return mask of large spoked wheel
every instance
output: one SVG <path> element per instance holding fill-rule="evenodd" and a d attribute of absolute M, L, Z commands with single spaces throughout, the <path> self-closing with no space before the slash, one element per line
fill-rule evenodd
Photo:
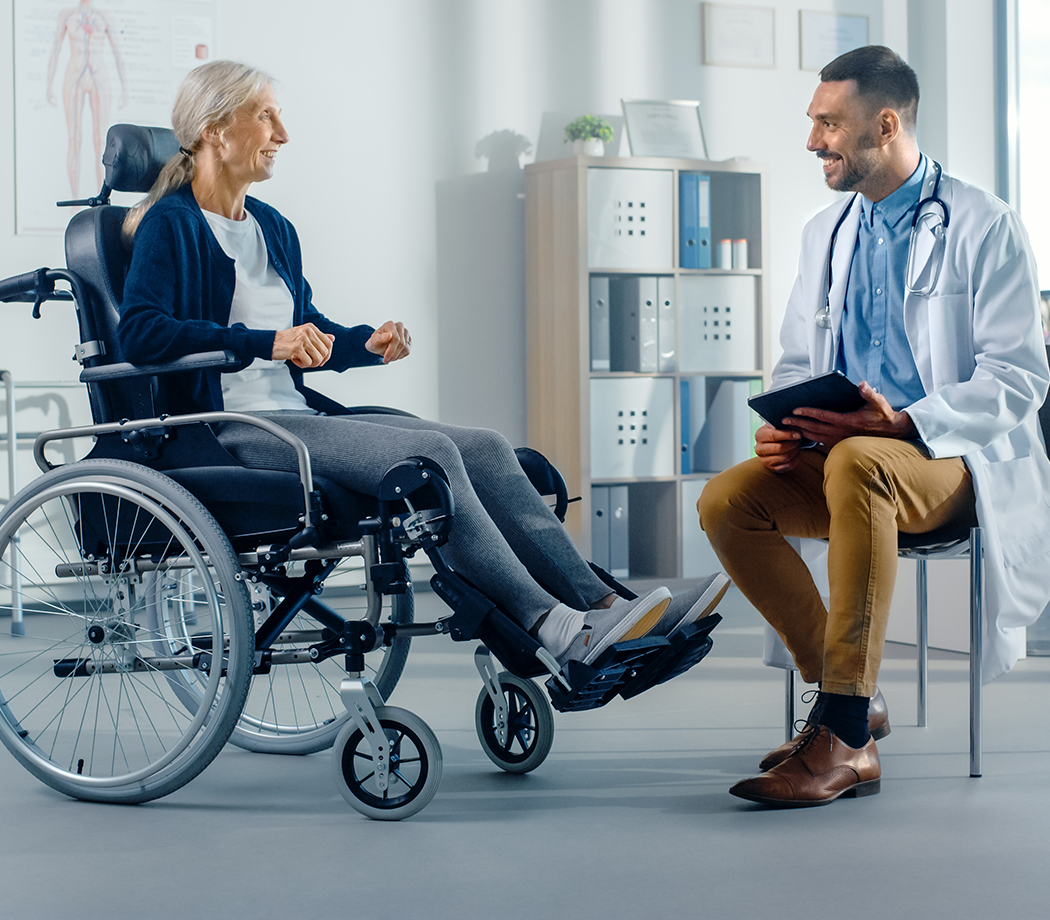
<path fill-rule="evenodd" d="M 442 755 L 436 736 L 424 721 L 409 711 L 396 707 L 378 706 L 375 710 L 386 739 L 376 741 L 383 749 L 377 753 L 352 721 L 344 726 L 334 745 L 333 771 L 340 793 L 353 808 L 366 816 L 380 820 L 399 820 L 417 813 L 431 801 L 437 791 L 442 771 Z M 378 780 L 377 757 L 388 757 L 388 781 L 386 790 L 381 788 Z"/>
<path fill-rule="evenodd" d="M 483 688 L 478 698 L 475 711 L 476 729 L 484 751 L 492 762 L 507 772 L 524 773 L 532 771 L 545 760 L 552 746 L 554 734 L 554 722 L 552 708 L 545 694 L 532 680 L 520 678 L 508 672 L 500 672 L 498 679 L 507 710 L 506 739 L 501 741 L 496 708 L 488 692 Z"/>
<path fill-rule="evenodd" d="M 18 598 L 24 615 L 25 636 L 0 636 L 0 739 L 29 771 L 60 792 L 85 800 L 132 803 L 158 798 L 184 785 L 212 761 L 233 730 L 246 696 L 254 659 L 250 607 L 237 560 L 223 532 L 195 497 L 167 477 L 136 464 L 113 460 L 80 462 L 48 472 L 10 501 L 0 518 L 0 586 L 0 609 L 11 610 Z M 176 600 L 186 611 L 177 626 L 160 636 L 147 613 L 149 602 L 144 584 L 152 579 L 181 586 Z M 188 706 L 183 695 L 186 674 L 192 674 L 197 696 Z"/>
<path fill-rule="evenodd" d="M 309 644 L 317 639 L 321 625 L 302 612 L 289 625 L 272 648 L 276 655 L 296 650 L 298 661 L 273 665 L 268 673 L 254 675 L 240 718 L 229 739 L 232 744 L 252 752 L 302 755 L 329 749 L 350 717 L 338 693 L 345 671 L 342 654 L 316 663 L 308 655 Z M 185 591 L 180 585 L 154 578 L 149 612 L 159 634 L 173 636 L 170 645 L 177 644 L 177 638 L 184 630 L 185 607 L 179 599 Z M 403 670 L 409 652 L 410 638 L 398 638 L 388 647 L 380 647 L 365 656 L 366 673 L 386 700 L 391 694 Z M 389 597 L 383 613 L 389 622 L 405 624 L 414 621 L 413 595 L 410 591 Z M 330 600 L 330 605 L 348 621 L 365 618 L 363 591 Z M 179 675 L 187 706 L 199 695 L 196 674 Z M 265 610 L 257 616 L 261 624 L 269 604 L 259 600 Z M 252 597 L 266 597 L 268 589 L 260 588 Z"/>

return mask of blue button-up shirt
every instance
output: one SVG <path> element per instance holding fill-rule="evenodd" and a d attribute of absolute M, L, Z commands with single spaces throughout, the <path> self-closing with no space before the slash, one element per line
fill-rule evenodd
<path fill-rule="evenodd" d="M 883 200 L 875 203 L 861 196 L 862 216 L 848 279 L 841 329 L 837 368 L 856 383 L 865 380 L 882 394 L 898 412 L 920 399 L 925 393 L 906 335 L 904 321 L 905 273 L 913 219 L 918 204 L 927 166 L 927 158 L 922 155 L 918 167 L 904 184 Z"/>

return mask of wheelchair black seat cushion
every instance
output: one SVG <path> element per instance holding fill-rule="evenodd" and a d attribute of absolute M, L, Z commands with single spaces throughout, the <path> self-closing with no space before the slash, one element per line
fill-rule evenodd
<path fill-rule="evenodd" d="M 298 475 L 286 472 L 223 466 L 167 470 L 166 474 L 196 496 L 212 514 L 237 550 L 252 549 L 261 542 L 283 542 L 300 529 L 303 509 L 303 491 Z M 315 477 L 314 484 L 320 490 L 325 514 L 323 532 L 326 540 L 354 540 L 360 537 L 360 521 L 377 513 L 377 502 L 369 496 L 351 492 L 325 477 Z"/>

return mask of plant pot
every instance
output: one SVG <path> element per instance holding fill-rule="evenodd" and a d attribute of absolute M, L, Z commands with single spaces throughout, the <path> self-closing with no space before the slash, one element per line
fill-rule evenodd
<path fill-rule="evenodd" d="M 599 156 L 604 156 L 604 142 L 599 138 L 574 139 L 574 152 L 576 155 Z"/>

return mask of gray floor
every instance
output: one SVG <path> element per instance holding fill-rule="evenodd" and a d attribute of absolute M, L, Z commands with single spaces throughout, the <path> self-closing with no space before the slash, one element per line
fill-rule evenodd
<path fill-rule="evenodd" d="M 247 754 L 228 747 L 198 779 L 166 799 L 136 807 L 90 805 L 67 799 L 37 782 L 5 752 L 0 752 L 0 916 L 7 920 L 188 917 L 433 918 L 631 918 L 635 917 L 786 918 L 865 917 L 1044 918 L 1050 915 L 1050 721 L 1047 717 L 1050 659 L 1029 659 L 985 692 L 985 776 L 968 778 L 966 658 L 945 653 L 931 663 L 931 728 L 915 728 L 913 664 L 904 648 L 891 649 L 880 682 L 890 706 L 893 731 L 880 745 L 883 768 L 882 794 L 814 809 L 769 811 L 731 797 L 726 790 L 783 738 L 783 676 L 760 665 L 761 629 L 757 614 L 731 591 L 711 656 L 689 674 L 637 698 L 585 714 L 557 715 L 554 749 L 535 773 L 517 777 L 496 771 L 479 748 L 472 722 L 479 682 L 468 647 L 437 638 L 417 642 L 392 703 L 414 710 L 434 728 L 443 747 L 445 769 L 440 792 L 422 814 L 401 823 L 370 822 L 344 804 L 331 779 L 329 754 L 290 758 Z M 441 603 L 428 594 L 418 600 L 421 616 L 436 613 Z"/>

